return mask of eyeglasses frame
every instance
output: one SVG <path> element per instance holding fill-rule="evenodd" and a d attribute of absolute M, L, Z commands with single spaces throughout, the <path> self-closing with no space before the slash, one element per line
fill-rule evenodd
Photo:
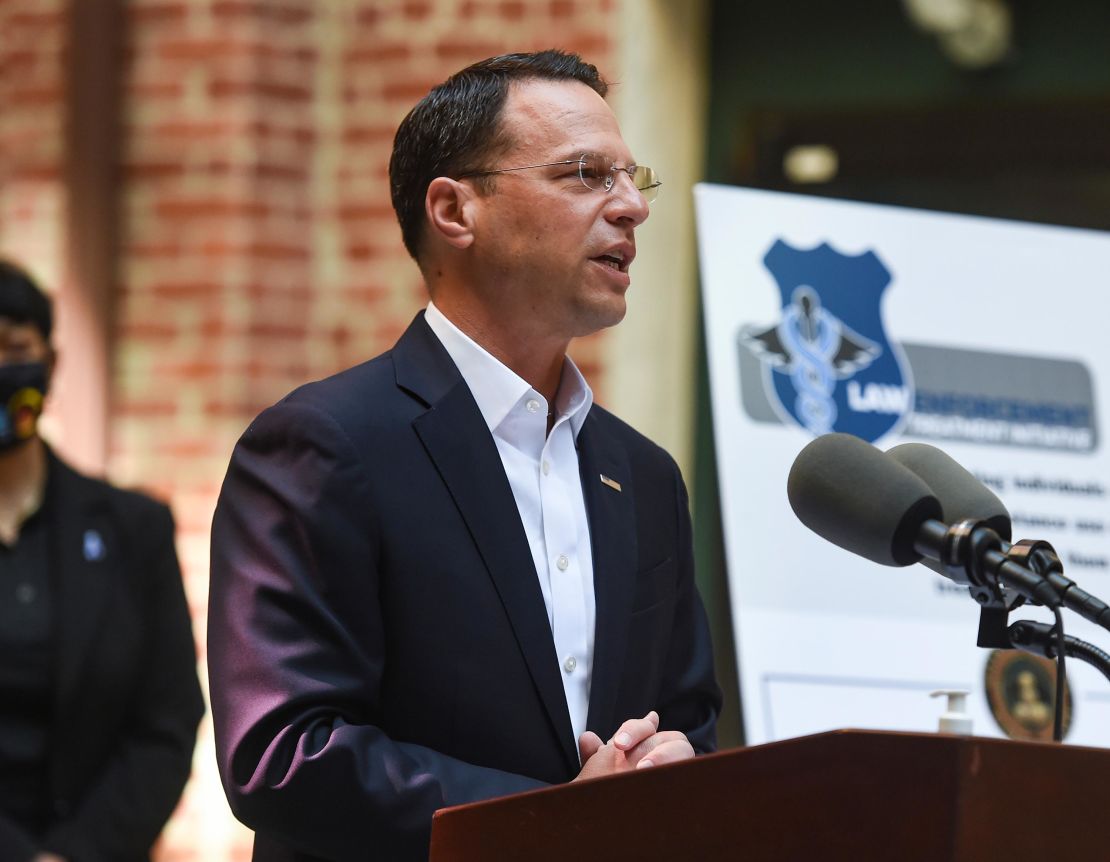
<path fill-rule="evenodd" d="M 588 156 L 594 156 L 598 154 L 586 152 L 577 158 L 546 163 L 479 171 L 470 171 L 459 174 L 458 179 L 487 176 L 504 173 L 547 167 L 576 164 L 579 166 L 578 175 L 580 180 L 586 188 L 592 191 L 602 190 L 606 193 L 611 192 L 615 185 L 615 171 L 621 171 L 627 174 L 635 186 L 635 180 L 634 173 L 637 168 L 645 168 L 654 174 L 654 170 L 646 166 L 634 164 L 623 167 L 619 166 L 614 163 L 610 165 L 608 174 L 603 183 L 604 189 L 596 189 L 590 186 L 583 175 L 583 171 Z M 657 189 L 663 184 L 656 176 L 656 181 L 642 188 L 636 187 L 645 197 L 649 203 L 653 202 L 658 193 Z M 648 192 L 654 192 L 649 197 Z"/>

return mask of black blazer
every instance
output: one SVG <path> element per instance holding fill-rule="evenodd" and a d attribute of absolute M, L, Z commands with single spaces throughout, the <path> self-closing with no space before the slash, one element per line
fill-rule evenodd
<path fill-rule="evenodd" d="M 209 669 L 218 758 L 224 785 L 235 814 L 256 831 L 255 860 L 426 859 L 434 809 L 567 781 L 580 769 L 549 625 L 531 554 L 496 446 L 467 385 L 420 314 L 391 352 L 326 380 L 303 387 L 255 419 L 235 449 L 214 519 L 209 624 Z M 578 446 L 594 556 L 596 629 L 588 726 L 607 739 L 622 721 L 658 709 L 662 727 L 684 730 L 698 752 L 713 750 L 719 699 L 704 612 L 694 587 L 687 495 L 675 464 L 662 450 L 596 405 L 580 431 Z M 620 484 L 620 492 L 600 481 L 601 473 Z"/>
<path fill-rule="evenodd" d="M 50 453 L 44 511 L 49 520 L 51 593 L 54 612 L 55 646 L 54 715 L 48 768 L 54 819 L 44 837 L 28 836 L 0 813 L 0 859 L 23 860 L 42 848 L 78 862 L 136 862 L 149 859 L 149 850 L 176 805 L 189 774 L 196 732 L 204 707 L 196 670 L 196 652 L 174 544 L 174 527 L 169 508 L 142 495 L 124 491 L 77 473 Z M 86 535 L 99 536 L 99 547 L 86 554 Z"/>

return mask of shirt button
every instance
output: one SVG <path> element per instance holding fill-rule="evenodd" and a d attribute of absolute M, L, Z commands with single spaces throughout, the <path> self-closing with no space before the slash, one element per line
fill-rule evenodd
<path fill-rule="evenodd" d="M 36 594 L 35 588 L 31 584 L 22 583 L 16 589 L 16 597 L 19 603 L 26 605 L 34 601 Z"/>
<path fill-rule="evenodd" d="M 565 659 L 563 666 L 566 673 L 572 673 L 576 668 L 577 662 L 574 656 L 570 656 Z"/>
<path fill-rule="evenodd" d="M 551 467 L 550 462 L 545 459 L 542 463 L 542 471 L 545 476 L 550 474 Z"/>
<path fill-rule="evenodd" d="M 525 405 L 528 412 L 533 414 L 539 411 L 540 407 L 539 402 L 535 399 L 530 399 Z"/>
<path fill-rule="evenodd" d="M 569 558 L 565 555 L 559 555 L 556 560 L 556 564 L 557 568 L 561 571 L 566 571 L 569 566 Z"/>

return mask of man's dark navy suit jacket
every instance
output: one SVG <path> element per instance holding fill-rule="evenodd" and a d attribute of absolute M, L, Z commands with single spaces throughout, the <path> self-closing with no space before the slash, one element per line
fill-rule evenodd
<path fill-rule="evenodd" d="M 209 639 L 210 681 L 220 772 L 234 812 L 256 832 L 255 860 L 426 859 L 434 809 L 569 781 L 580 768 L 547 615 L 525 533 L 495 443 L 464 380 L 420 314 L 391 352 L 333 377 L 302 387 L 255 419 L 235 449 L 213 522 Z M 596 405 L 579 433 L 578 448 L 594 558 L 597 623 L 587 726 L 607 740 L 623 720 L 658 710 L 662 729 L 683 730 L 698 753 L 713 750 L 719 703 L 705 615 L 695 589 L 687 497 L 677 466 L 663 450 Z"/>

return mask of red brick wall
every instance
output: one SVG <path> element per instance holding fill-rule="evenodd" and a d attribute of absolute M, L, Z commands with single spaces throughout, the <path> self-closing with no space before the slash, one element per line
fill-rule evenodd
<path fill-rule="evenodd" d="M 47 285 L 57 284 L 62 276 L 62 226 L 64 199 L 62 184 L 64 109 L 62 55 L 64 37 L 63 0 L 0 0 L 0 253 L 30 268 Z"/>
<path fill-rule="evenodd" d="M 124 484 L 145 485 L 171 500 L 179 521 L 179 547 L 203 656 L 209 521 L 233 442 L 256 412 L 302 382 L 334 372 L 387 349 L 426 300 L 417 270 L 404 253 L 390 204 L 386 171 L 394 128 L 426 89 L 467 63 L 495 53 L 555 46 L 578 50 L 611 75 L 615 60 L 609 34 L 617 18 L 613 0 L 329 0 L 131 0 L 129 7 L 123 244 L 109 472 Z M 217 782 L 206 720 L 191 783 L 181 809 L 162 840 L 160 860 L 248 859 L 249 837 L 232 823 Z M 604 383 L 596 341 L 579 345 L 575 351 L 601 395 Z"/>
<path fill-rule="evenodd" d="M 123 223 L 110 428 L 110 475 L 121 484 L 143 486 L 171 501 L 179 522 L 179 546 L 202 659 L 205 634 L 209 521 L 232 444 L 255 413 L 299 383 L 331 373 L 386 349 L 426 300 L 416 269 L 404 253 L 389 201 L 386 167 L 395 125 L 426 90 L 466 63 L 495 53 L 555 46 L 578 50 L 610 74 L 614 63 L 610 34 L 616 15 L 614 0 L 392 0 L 334 0 L 326 4 L 297 0 L 129 0 L 125 82 Z M 64 0 L 0 0 L 0 251 L 26 264 L 50 290 L 64 277 Z M 158 859 L 204 862 L 249 858 L 249 835 L 230 817 L 215 775 L 210 726 L 205 720 L 187 795 L 160 843 Z M 576 356 L 601 395 L 604 382 L 596 339 L 576 346 Z"/>
<path fill-rule="evenodd" d="M 611 34 L 618 14 L 613 0 L 127 0 L 127 61 L 125 73 L 123 219 L 111 395 L 109 473 L 119 484 L 144 486 L 171 502 L 178 518 L 180 552 L 202 660 L 205 635 L 209 522 L 233 442 L 257 412 L 295 386 L 386 350 L 426 300 L 417 271 L 402 248 L 389 200 L 386 170 L 394 129 L 411 105 L 432 86 L 463 65 L 491 54 L 556 46 L 579 51 L 611 76 L 615 62 Z M 0 0 L 0 251 L 27 265 L 50 290 L 64 277 L 64 0 Z M 187 795 L 160 843 L 158 859 L 203 862 L 249 858 L 249 836 L 229 815 L 215 771 L 210 724 L 205 720 Z M 605 388 L 596 338 L 574 349 L 600 396 Z"/>

